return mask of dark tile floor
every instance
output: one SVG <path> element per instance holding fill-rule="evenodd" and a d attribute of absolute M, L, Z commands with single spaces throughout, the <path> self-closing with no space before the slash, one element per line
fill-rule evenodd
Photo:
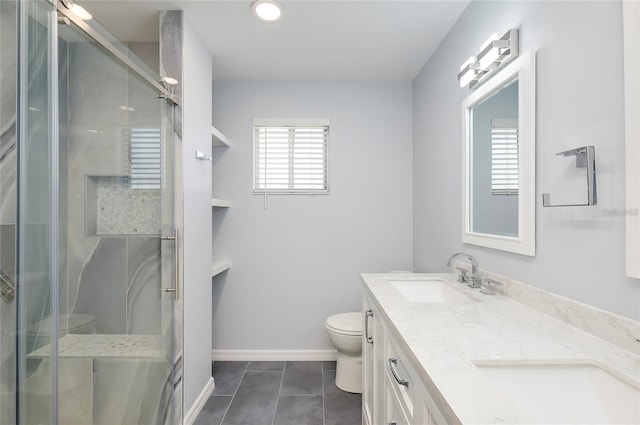
<path fill-rule="evenodd" d="M 335 362 L 321 362 L 215 362 L 212 367 L 212 372 L 215 382 L 215 389 L 193 425 L 361 425 L 361 395 L 348 393 L 340 390 L 335 386 Z"/>

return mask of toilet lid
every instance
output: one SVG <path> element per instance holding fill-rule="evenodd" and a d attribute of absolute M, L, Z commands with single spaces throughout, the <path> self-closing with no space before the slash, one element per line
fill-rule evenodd
<path fill-rule="evenodd" d="M 349 313 L 343 313 L 330 316 L 326 321 L 326 325 L 337 333 L 350 334 L 362 334 L 362 314 L 359 312 L 353 312 Z"/>

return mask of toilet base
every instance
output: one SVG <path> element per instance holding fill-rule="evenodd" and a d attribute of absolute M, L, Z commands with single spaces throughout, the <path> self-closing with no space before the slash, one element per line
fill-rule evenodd
<path fill-rule="evenodd" d="M 344 391 L 352 393 L 362 393 L 362 356 L 349 356 L 339 352 L 337 353 L 336 374 L 336 379 L 335 383 L 338 388 Z"/>

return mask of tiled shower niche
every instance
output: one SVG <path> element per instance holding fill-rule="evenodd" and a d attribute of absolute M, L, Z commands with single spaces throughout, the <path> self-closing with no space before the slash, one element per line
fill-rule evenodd
<path fill-rule="evenodd" d="M 143 236 L 160 235 L 160 223 L 158 219 L 161 215 L 161 189 L 144 189 L 132 187 L 130 176 L 86 176 L 85 189 L 85 235 L 90 236 L 106 236 L 139 235 Z"/>

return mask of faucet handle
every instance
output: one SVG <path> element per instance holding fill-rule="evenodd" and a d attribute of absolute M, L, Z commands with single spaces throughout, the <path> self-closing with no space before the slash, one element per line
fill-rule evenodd
<path fill-rule="evenodd" d="M 487 295 L 494 295 L 497 293 L 496 288 L 499 286 L 503 286 L 504 284 L 495 280 L 488 278 L 486 278 L 481 281 L 480 288 L 480 292 Z"/>
<path fill-rule="evenodd" d="M 457 282 L 462 283 L 466 283 L 468 280 L 467 272 L 466 269 L 459 267 L 454 268 L 459 272 L 457 279 Z"/>

